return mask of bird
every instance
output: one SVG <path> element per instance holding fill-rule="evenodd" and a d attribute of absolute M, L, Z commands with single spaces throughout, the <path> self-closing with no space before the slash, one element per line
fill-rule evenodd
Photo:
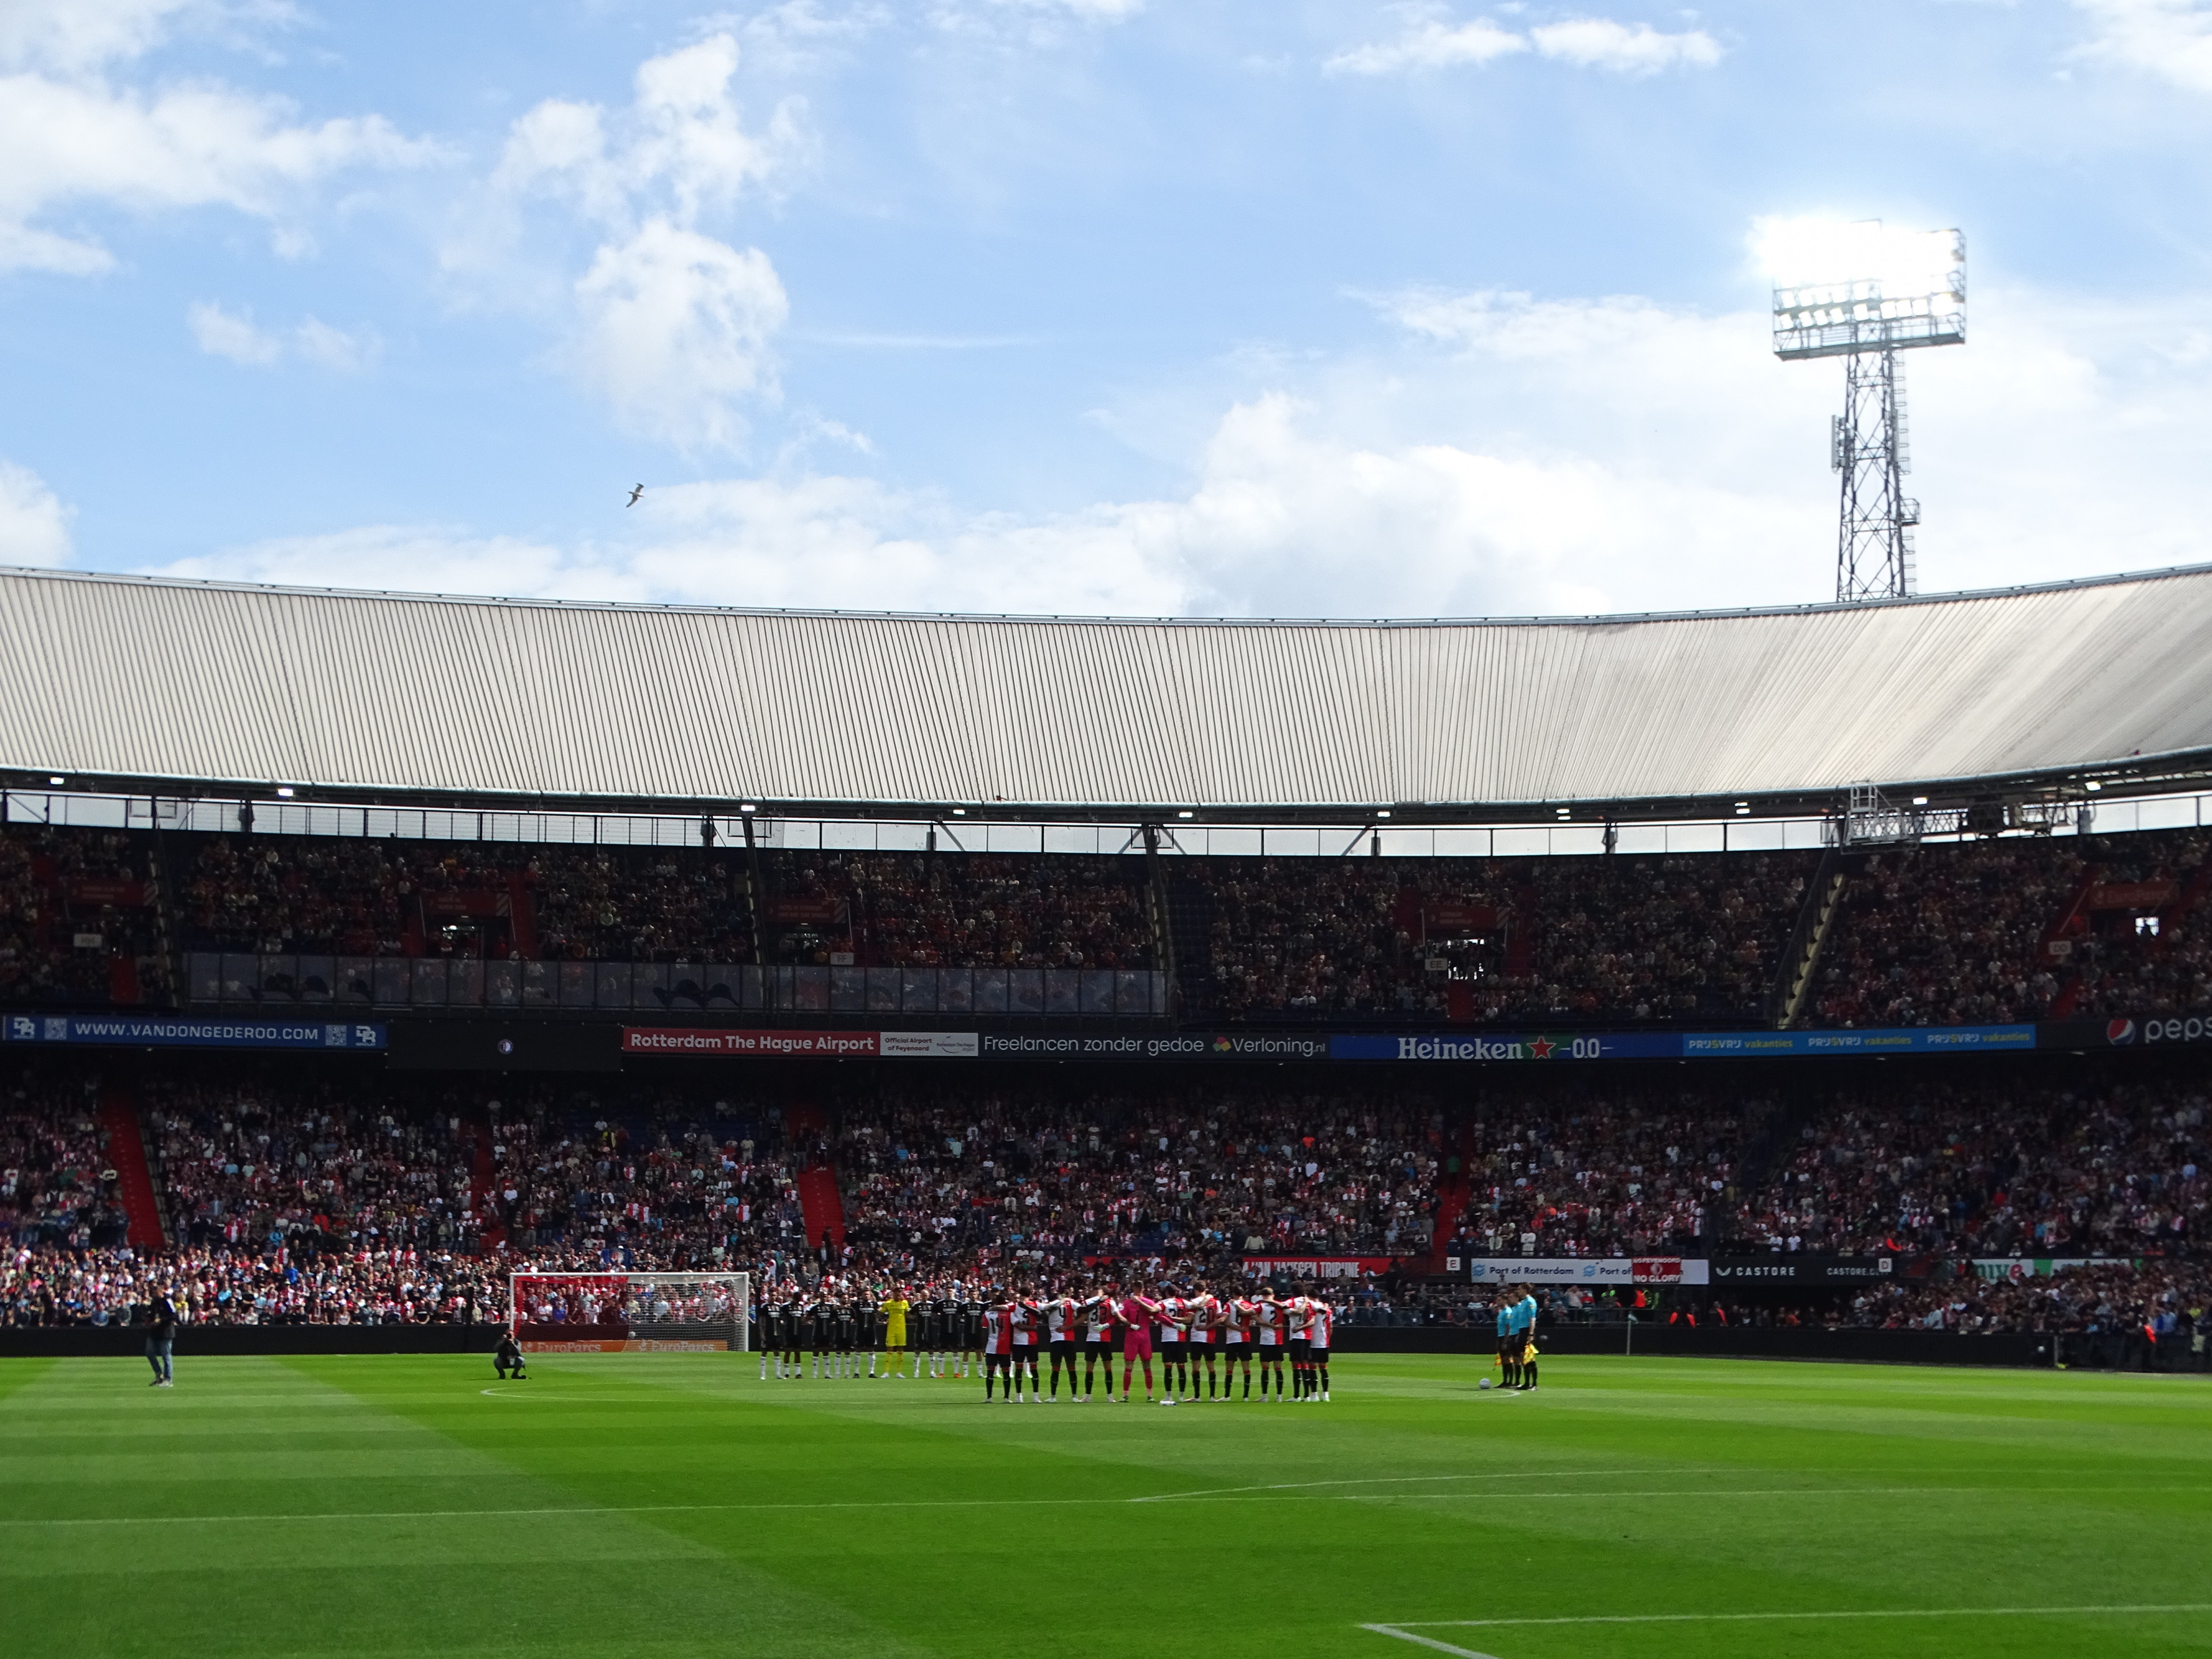
<path fill-rule="evenodd" d="M 626 504 L 626 507 L 635 506 L 641 495 L 643 488 L 642 483 L 635 486 Z"/>

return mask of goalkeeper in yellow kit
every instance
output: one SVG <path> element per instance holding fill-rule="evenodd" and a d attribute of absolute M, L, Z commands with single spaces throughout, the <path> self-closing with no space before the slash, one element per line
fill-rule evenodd
<path fill-rule="evenodd" d="M 890 1289 L 878 1305 L 884 1322 L 883 1342 L 885 1352 L 886 1365 L 883 1376 L 901 1375 L 907 1346 L 907 1318 L 911 1304 L 905 1294 L 903 1285 Z"/>

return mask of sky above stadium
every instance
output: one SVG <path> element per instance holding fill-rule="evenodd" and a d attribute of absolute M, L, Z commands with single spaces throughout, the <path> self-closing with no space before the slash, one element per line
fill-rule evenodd
<path fill-rule="evenodd" d="M 2182 0 L 1642 7 L 1287 0 L 805 0 L 719 12 L 652 0 L 341 5 L 290 0 L 0 0 L 0 562 L 441 592 L 900 610 L 1346 617 L 1557 613 L 1820 601 L 1833 591 L 1835 496 L 1826 446 L 1842 368 L 1773 360 L 1765 313 L 1775 255 L 1850 221 L 1966 231 L 1971 343 L 1908 360 L 1922 587 L 1930 592 L 2203 561 L 2212 501 L 2212 8 Z"/>

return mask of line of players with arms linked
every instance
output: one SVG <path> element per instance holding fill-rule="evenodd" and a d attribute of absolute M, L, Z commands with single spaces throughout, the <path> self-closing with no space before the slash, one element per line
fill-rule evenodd
<path fill-rule="evenodd" d="M 1147 1404 L 1154 1400 L 1153 1359 L 1159 1360 L 1162 1405 L 1237 1397 L 1249 1401 L 1256 1366 L 1261 1398 L 1301 1402 L 1328 1401 L 1330 1343 L 1339 1310 L 1307 1289 L 1289 1295 L 1197 1279 L 1142 1286 L 1093 1277 L 1051 1289 L 961 1281 L 925 1287 L 918 1300 L 902 1285 L 868 1300 L 858 1288 L 781 1286 L 754 1308 L 754 1340 L 762 1354 L 762 1378 L 858 1377 L 864 1352 L 871 1377 L 905 1379 L 909 1352 L 915 1377 L 968 1378 L 981 1373 L 987 1401 L 1002 1395 L 1006 1402 L 1058 1401 L 1063 1371 L 1071 1403 L 1091 1400 L 1102 1368 L 1107 1399 L 1114 1398 L 1114 1358 L 1122 1358 L 1121 1401 L 1128 1403 L 1139 1370 Z"/>

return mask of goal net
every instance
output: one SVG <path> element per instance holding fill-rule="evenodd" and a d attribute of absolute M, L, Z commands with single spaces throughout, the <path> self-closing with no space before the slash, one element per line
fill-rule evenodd
<path fill-rule="evenodd" d="M 743 1273 L 510 1273 L 510 1333 L 527 1352 L 744 1352 L 748 1345 L 749 1275 Z"/>

